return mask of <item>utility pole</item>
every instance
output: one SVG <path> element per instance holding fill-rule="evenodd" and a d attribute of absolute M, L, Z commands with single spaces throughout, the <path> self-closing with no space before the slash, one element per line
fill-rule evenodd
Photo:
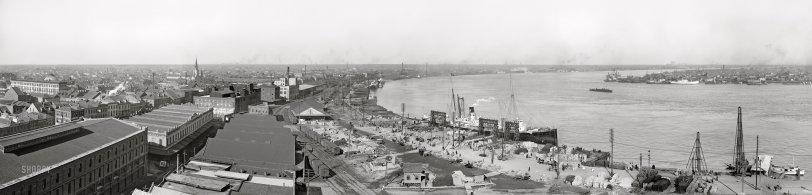
<path fill-rule="evenodd" d="M 401 126 L 400 124 L 401 128 L 401 131 L 402 135 L 406 136 L 405 135 L 404 123 L 405 109 L 405 103 L 402 103 L 401 106 L 401 122 L 400 120 Z"/>
<path fill-rule="evenodd" d="M 495 155 L 495 150 L 494 152 L 492 145 L 490 148 L 491 150 L 491 154 L 492 152 L 491 157 L 492 155 L 491 162 L 493 165 L 494 161 Z"/>
<path fill-rule="evenodd" d="M 611 150 L 609 166 L 610 170 L 610 175 L 614 175 L 613 168 L 613 160 L 614 154 L 613 150 L 614 142 L 614 131 L 612 127 L 610 130 L 610 136 Z"/>
<path fill-rule="evenodd" d="M 647 153 L 648 157 L 648 167 L 651 167 L 651 159 L 650 150 L 648 150 L 648 155 Z"/>
<path fill-rule="evenodd" d="M 503 126 L 503 131 L 502 138 L 500 143 L 501 147 L 501 151 L 500 158 L 504 158 L 504 152 L 505 148 L 504 141 L 505 137 L 503 136 L 506 136 L 506 132 L 507 128 Z"/>
<path fill-rule="evenodd" d="M 757 136 L 756 139 L 756 163 L 755 163 L 757 167 L 760 167 L 761 163 L 762 165 L 759 155 L 759 136 Z M 758 179 L 759 173 L 756 173 L 755 184 L 755 189 L 758 190 L 759 190 L 758 185 Z"/>

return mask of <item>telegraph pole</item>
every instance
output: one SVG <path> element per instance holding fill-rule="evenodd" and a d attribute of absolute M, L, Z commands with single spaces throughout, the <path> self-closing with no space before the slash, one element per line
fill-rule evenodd
<path fill-rule="evenodd" d="M 759 161 L 761 160 L 759 156 L 759 136 L 757 136 L 756 139 L 756 166 L 759 167 L 762 163 Z M 756 173 L 755 184 L 755 189 L 758 190 L 759 190 L 758 185 L 758 177 L 759 173 Z"/>
<path fill-rule="evenodd" d="M 648 166 L 651 167 L 651 159 L 650 150 L 648 150 L 648 155 L 647 153 L 648 157 Z"/>

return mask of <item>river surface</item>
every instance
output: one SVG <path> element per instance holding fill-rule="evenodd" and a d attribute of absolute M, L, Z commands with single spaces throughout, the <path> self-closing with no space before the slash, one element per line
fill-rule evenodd
<path fill-rule="evenodd" d="M 501 118 L 509 101 L 511 82 L 515 93 L 520 118 L 534 126 L 549 126 L 558 128 L 560 144 L 605 150 L 610 150 L 609 129 L 614 128 L 615 150 L 616 161 L 638 163 L 641 153 L 646 166 L 650 149 L 651 163 L 657 166 L 675 168 L 686 168 L 698 131 L 701 135 L 701 144 L 709 169 L 723 169 L 725 163 L 732 163 L 736 131 L 737 107 L 741 105 L 743 113 L 744 146 L 748 160 L 752 163 L 756 150 L 756 136 L 759 136 L 759 153 L 774 155 L 773 164 L 780 165 L 796 164 L 807 170 L 812 169 L 812 85 L 777 85 L 754 86 L 728 84 L 718 85 L 664 85 L 603 82 L 605 72 L 573 72 L 569 73 L 540 73 L 455 76 L 453 80 L 454 91 L 463 96 L 468 107 L 475 104 L 476 114 L 488 118 Z M 401 103 L 406 103 L 406 113 L 412 116 L 428 115 L 431 110 L 449 112 L 452 80 L 448 77 L 431 77 L 427 78 L 390 81 L 375 93 L 378 98 L 378 104 L 395 112 L 400 112 Z M 610 88 L 614 93 L 589 92 L 589 88 Z M 620 74 L 644 75 L 646 71 L 627 71 Z"/>

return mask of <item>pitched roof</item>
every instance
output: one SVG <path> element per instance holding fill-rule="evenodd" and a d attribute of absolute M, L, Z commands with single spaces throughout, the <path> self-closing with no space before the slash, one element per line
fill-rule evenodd
<path fill-rule="evenodd" d="M 87 99 L 93 99 L 99 96 L 101 93 L 97 91 L 90 91 L 86 93 L 82 96 L 82 98 Z"/>
<path fill-rule="evenodd" d="M 201 107 L 189 105 L 169 105 L 148 113 L 130 118 L 126 121 L 132 122 L 139 126 L 149 127 L 149 131 L 155 131 L 159 132 L 170 131 L 176 127 L 190 121 L 193 116 L 201 114 L 211 109 L 212 108 Z"/>
<path fill-rule="evenodd" d="M 327 116 L 323 108 L 324 105 L 316 101 L 314 98 L 310 97 L 297 102 L 291 103 L 290 105 L 290 109 L 295 115 L 300 116 Z"/>

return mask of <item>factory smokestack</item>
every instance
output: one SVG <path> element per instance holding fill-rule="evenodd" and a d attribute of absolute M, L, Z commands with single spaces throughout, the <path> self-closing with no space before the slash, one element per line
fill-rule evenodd
<path fill-rule="evenodd" d="M 289 79 L 290 71 L 290 67 L 288 66 L 286 71 L 284 84 L 286 85 L 284 86 L 289 86 Z"/>

